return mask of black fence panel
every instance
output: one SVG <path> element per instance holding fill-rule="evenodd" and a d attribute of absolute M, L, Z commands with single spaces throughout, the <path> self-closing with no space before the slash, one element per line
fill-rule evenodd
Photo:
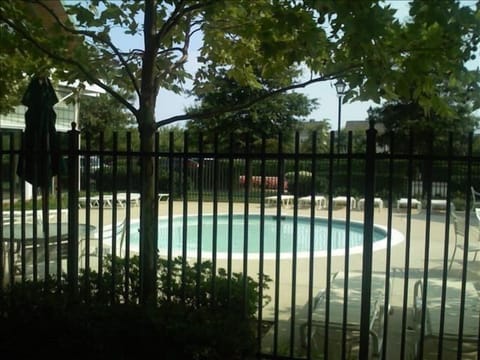
<path fill-rule="evenodd" d="M 306 145 L 297 133 L 292 141 L 280 135 L 276 142 L 251 143 L 246 136 L 239 152 L 232 137 L 229 144 L 205 143 L 186 134 L 183 139 L 157 137 L 154 153 L 141 153 L 131 134 L 115 133 L 108 142 L 101 135 L 95 144 L 90 137 L 71 132 L 61 136 L 63 167 L 58 178 L 53 178 L 46 199 L 39 190 L 15 176 L 18 159 L 24 151 L 20 133 L 0 132 L 1 221 L 0 276 L 2 292 L 13 284 L 52 278 L 60 288 L 67 278 L 70 289 L 90 302 L 102 297 L 110 304 L 120 302 L 138 303 L 141 289 L 140 227 L 143 199 L 140 165 L 142 157 L 154 158 L 156 224 L 152 224 L 157 242 L 158 301 L 186 302 L 198 307 L 221 303 L 255 322 L 257 354 L 262 358 L 321 359 L 380 358 L 389 359 L 478 358 L 479 311 L 480 303 L 477 290 L 480 278 L 476 255 L 480 250 L 480 210 L 476 211 L 480 181 L 480 154 L 475 137 L 450 136 L 448 149 L 438 149 L 423 138 L 419 147 L 415 139 L 390 137 L 379 153 L 373 129 L 360 142 L 351 134 L 342 137 L 342 147 L 337 147 L 336 133 L 331 133 L 328 150 L 319 149 L 315 134 Z M 48 212 L 43 211 L 44 200 L 48 202 Z M 365 150 L 359 151 L 358 144 L 365 144 Z"/>

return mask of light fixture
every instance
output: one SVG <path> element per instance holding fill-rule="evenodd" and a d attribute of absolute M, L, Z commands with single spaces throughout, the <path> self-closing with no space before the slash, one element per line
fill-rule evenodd
<path fill-rule="evenodd" d="M 337 79 L 336 83 L 334 85 L 337 93 L 338 99 L 338 116 L 337 137 L 337 153 L 340 153 L 340 139 L 341 119 L 341 112 L 342 98 L 345 94 L 346 87 L 346 83 L 341 79 Z"/>
<path fill-rule="evenodd" d="M 336 89 L 336 91 L 338 96 L 341 96 L 345 94 L 346 84 L 343 80 L 339 79 L 338 79 L 336 83 L 334 85 Z"/>

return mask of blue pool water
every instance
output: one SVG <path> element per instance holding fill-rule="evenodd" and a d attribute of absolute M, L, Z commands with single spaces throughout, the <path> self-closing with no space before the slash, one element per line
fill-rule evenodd
<path fill-rule="evenodd" d="M 167 219 L 160 219 L 158 226 L 158 246 L 160 254 L 167 255 L 169 238 L 170 238 L 173 256 L 184 255 L 184 247 L 188 257 L 196 257 L 199 244 L 199 231 L 201 231 L 201 241 L 202 257 L 211 258 L 215 246 L 218 258 L 226 258 L 230 247 L 233 258 L 243 258 L 246 249 L 249 258 L 258 258 L 262 248 L 265 258 L 275 258 L 277 254 L 277 243 L 280 257 L 285 258 L 292 257 L 295 237 L 297 257 L 310 257 L 311 243 L 311 223 L 309 217 L 296 217 L 296 236 L 294 236 L 294 218 L 290 216 L 282 216 L 277 225 L 277 216 L 264 216 L 262 225 L 260 215 L 249 215 L 245 227 L 245 215 L 231 215 L 231 222 L 228 215 L 218 215 L 216 219 L 216 243 L 213 242 L 214 234 L 214 217 L 210 215 L 203 215 L 200 228 L 198 216 L 188 216 L 184 225 L 182 216 L 173 217 L 171 227 L 171 235 L 169 236 L 169 228 Z M 326 256 L 328 243 L 328 220 L 321 218 L 316 218 L 314 224 L 313 251 L 315 256 Z M 332 220 L 331 235 L 331 247 L 332 255 L 344 255 L 346 243 L 346 222 L 341 220 Z M 357 253 L 362 251 L 363 239 L 363 223 L 351 221 L 350 226 L 349 248 L 351 253 Z M 374 250 L 386 247 L 387 232 L 385 228 L 375 225 L 374 230 Z M 130 252 L 138 252 L 138 220 L 132 220 L 130 231 Z M 244 234 L 247 227 L 248 233 L 247 238 Z M 400 240 L 394 235 L 394 242 Z M 246 248 L 244 241 L 248 239 Z"/>

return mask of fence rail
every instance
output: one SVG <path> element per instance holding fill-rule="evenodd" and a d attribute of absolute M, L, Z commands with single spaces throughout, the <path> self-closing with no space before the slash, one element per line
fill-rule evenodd
<path fill-rule="evenodd" d="M 35 186 L 31 189 L 15 175 L 22 148 L 18 133 L 0 133 L 1 180 L 0 277 L 3 286 L 53 276 L 61 285 L 63 272 L 71 284 L 77 284 L 79 273 L 115 271 L 121 268 L 128 274 L 137 264 L 126 260 L 142 255 L 139 236 L 139 219 L 142 200 L 139 159 L 149 157 L 156 159 L 155 184 L 159 196 L 155 205 L 159 221 L 156 225 L 159 259 L 167 263 L 167 279 L 159 296 L 171 297 L 174 278 L 172 267 L 177 255 L 184 266 L 209 260 L 213 273 L 223 267 L 230 280 L 237 271 L 256 280 L 256 311 L 259 356 L 266 358 L 381 358 L 385 359 L 478 358 L 478 336 L 479 332 L 478 265 L 469 250 L 480 248 L 478 219 L 473 210 L 472 188 L 480 188 L 480 156 L 475 151 L 476 138 L 456 139 L 451 135 L 448 147 L 426 153 L 416 148 L 413 140 L 401 141 L 409 147 L 398 148 L 399 139 L 391 139 L 387 152 L 376 153 L 376 136 L 372 127 L 363 141 L 365 146 L 354 151 L 351 133 L 345 152 L 337 153 L 332 132 L 330 152 L 317 152 L 314 135 L 309 153 L 299 151 L 299 135 L 295 139 L 293 149 L 283 149 L 280 140 L 277 153 L 266 152 L 265 143 L 253 152 L 217 152 L 189 142 L 190 151 L 174 151 L 173 136 L 167 142 L 167 147 L 148 154 L 132 149 L 130 135 L 126 136 L 126 148 L 118 149 L 119 135 L 115 135 L 113 143 L 95 148 L 89 143 L 79 145 L 78 132 L 65 133 L 62 174 L 53 180 L 46 200 Z M 122 291 L 121 299 L 132 299 L 132 285 L 127 278 L 109 286 Z M 463 232 L 454 231 L 454 219 L 463 218 Z M 42 207 L 45 201 L 49 203 L 48 217 Z M 244 296 L 250 290 L 245 281 Z M 196 291 L 201 291 L 198 278 Z"/>

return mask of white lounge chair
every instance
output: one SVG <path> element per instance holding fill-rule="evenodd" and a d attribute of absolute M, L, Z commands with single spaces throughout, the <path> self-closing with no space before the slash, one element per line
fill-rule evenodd
<path fill-rule="evenodd" d="M 399 198 L 401 199 L 397 200 L 397 210 L 399 210 L 403 208 L 405 209 L 408 208 L 409 200 L 408 198 Z M 411 208 L 416 208 L 417 210 L 421 210 L 422 206 L 422 204 L 419 200 L 415 198 L 410 198 Z"/>
<path fill-rule="evenodd" d="M 462 345 L 462 354 L 469 346 L 473 349 L 473 353 L 476 354 L 478 343 L 479 320 L 480 314 L 478 310 L 480 305 L 480 300 L 475 285 L 472 281 L 468 281 L 464 284 L 459 280 L 449 277 L 446 283 L 444 309 L 442 305 L 443 283 L 442 278 L 428 278 L 427 293 L 423 294 L 423 281 L 418 279 L 415 283 L 413 295 L 414 323 L 414 327 L 417 332 L 417 343 L 420 342 L 422 318 L 425 322 L 424 345 L 424 350 L 429 347 L 433 347 L 435 353 L 437 352 L 438 340 L 441 335 L 443 339 L 443 344 L 444 358 L 456 358 L 458 348 L 460 316 L 463 311 Z M 426 314 L 422 312 L 424 302 L 426 302 Z M 465 288 L 464 301 L 462 301 L 462 293 Z M 440 327 L 443 316 L 443 326 L 442 333 Z"/>
<path fill-rule="evenodd" d="M 280 200 L 282 208 L 283 207 L 291 206 L 293 204 L 294 196 L 292 195 L 280 195 Z M 276 206 L 278 198 L 276 195 L 274 196 L 265 197 L 265 206 Z"/>
<path fill-rule="evenodd" d="M 314 202 L 317 209 L 323 209 L 327 207 L 326 204 L 326 200 L 325 196 L 319 195 L 314 195 L 313 198 Z M 298 199 L 298 203 L 299 207 L 306 207 L 310 206 L 312 200 L 312 196 L 303 196 L 305 197 L 301 197 Z"/>
<path fill-rule="evenodd" d="M 333 206 L 334 208 L 337 207 L 345 206 L 347 205 L 348 197 L 346 196 L 337 196 L 332 199 Z M 356 207 L 356 200 L 354 197 L 350 197 L 350 209 L 355 209 Z"/>
<path fill-rule="evenodd" d="M 344 272 L 338 272 L 332 281 L 330 289 L 329 308 L 329 325 L 328 329 L 329 339 L 329 346 L 328 359 L 341 359 L 340 347 L 345 340 L 346 353 L 345 358 L 354 358 L 359 349 L 360 335 L 360 322 L 362 287 L 362 273 L 350 273 L 348 277 L 348 285 L 347 304 L 344 303 L 344 287 L 346 279 Z M 370 336 L 369 358 L 376 358 L 382 353 L 383 341 L 383 322 L 385 314 L 384 308 L 385 294 L 385 276 L 372 274 L 371 291 Z M 324 341 L 326 300 L 325 291 L 321 291 L 314 299 L 313 304 L 311 336 L 310 340 L 312 358 L 323 358 L 324 352 Z M 303 348 L 307 346 L 308 322 L 300 324 L 300 338 Z M 347 329 L 346 338 L 342 340 L 343 326 L 344 321 Z M 347 308 L 347 319 L 343 318 L 345 304 Z"/>
<path fill-rule="evenodd" d="M 383 201 L 381 198 L 377 197 L 375 197 L 374 200 L 374 207 L 378 208 L 378 209 L 380 212 L 383 208 Z M 364 208 L 365 199 L 363 198 L 358 201 L 358 209 L 362 211 Z"/>

